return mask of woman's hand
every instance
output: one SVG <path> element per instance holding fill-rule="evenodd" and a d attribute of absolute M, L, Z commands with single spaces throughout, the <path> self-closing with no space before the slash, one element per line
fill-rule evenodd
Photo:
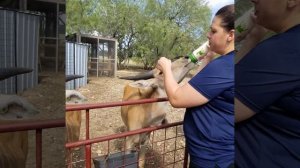
<path fill-rule="evenodd" d="M 200 61 L 203 63 L 203 62 L 207 62 L 208 64 L 212 59 L 213 61 L 214 56 L 218 55 L 212 51 L 209 50 L 205 56 L 201 58 L 203 59 L 199 60 Z"/>
<path fill-rule="evenodd" d="M 171 69 L 171 63 L 172 65 L 171 60 L 168 59 L 164 57 L 161 57 L 158 61 L 156 67 L 158 69 L 162 72 L 164 72 L 162 73 L 166 72 L 167 69 Z"/>
<path fill-rule="evenodd" d="M 201 64 L 199 65 L 197 69 L 197 73 L 201 71 L 209 62 L 214 59 L 214 56 L 218 55 L 212 51 L 209 50 L 206 55 L 199 60 L 200 62 L 201 60 Z"/>

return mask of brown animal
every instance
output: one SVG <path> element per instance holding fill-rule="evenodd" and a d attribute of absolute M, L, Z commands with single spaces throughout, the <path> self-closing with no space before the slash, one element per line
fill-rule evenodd
<path fill-rule="evenodd" d="M 79 140 L 80 135 L 81 117 L 81 111 L 73 111 L 71 112 L 66 112 L 65 118 L 66 124 L 66 141 L 69 142 L 74 142 Z M 75 90 L 66 90 L 66 104 L 78 104 L 82 103 L 87 100 L 86 99 L 81 93 Z M 72 162 L 72 157 L 71 152 L 72 150 L 68 151 L 67 152 L 67 158 L 69 162 Z M 72 167 L 70 164 L 68 167 Z"/>
<path fill-rule="evenodd" d="M 121 106 L 121 113 L 122 119 L 128 130 L 129 131 L 147 127 L 152 126 L 156 126 L 160 125 L 165 122 L 166 122 L 167 102 L 158 102 L 160 103 L 155 103 L 139 105 Z M 156 69 L 152 70 L 152 78 L 148 79 L 149 77 L 149 72 L 147 76 L 140 75 L 148 80 L 139 80 L 132 83 L 127 84 L 124 89 L 123 101 L 144 99 L 151 98 L 166 97 L 166 96 L 162 74 L 160 74 L 158 70 Z M 150 134 L 143 134 L 131 136 L 126 138 L 126 149 L 132 150 L 134 145 L 141 144 L 140 148 L 139 159 L 139 167 L 144 167 L 145 161 L 145 143 L 149 138 Z M 180 82 L 186 75 L 195 65 L 189 62 L 187 58 L 180 58 L 172 63 L 172 71 L 175 78 L 177 82 Z M 132 79 L 132 77 L 122 77 L 122 79 Z M 134 77 L 135 80 L 139 79 L 138 77 Z M 150 75 L 151 78 L 151 72 Z"/>
<path fill-rule="evenodd" d="M 80 132 L 81 118 L 81 111 L 73 111 L 71 112 L 66 112 L 66 116 L 65 117 L 66 121 L 67 133 L 67 142 L 71 142 L 78 141 L 79 139 Z M 66 90 L 66 104 L 78 104 L 82 103 L 87 100 L 86 99 L 81 93 L 75 90 Z"/>
<path fill-rule="evenodd" d="M 66 121 L 67 129 L 67 142 L 71 142 L 78 141 L 79 139 L 80 133 L 81 117 L 81 113 L 80 111 L 78 112 L 75 111 L 71 112 L 67 112 L 65 117 Z M 87 100 L 86 99 L 81 93 L 75 90 L 66 90 L 66 104 L 78 104 L 82 103 Z M 85 77 L 82 75 L 66 75 L 66 82 L 80 78 Z"/>
<path fill-rule="evenodd" d="M 7 168 L 25 168 L 26 164 L 26 160 L 28 151 L 28 131 L 19 131 L 21 132 L 16 132 L 0 133 L 0 167 Z M 27 100 L 19 96 L 15 95 L 0 95 L 0 124 L 4 125 L 8 123 L 14 123 L 20 120 L 30 118 L 38 113 L 34 106 L 30 104 Z M 0 68 L 0 80 L 4 80 L 11 77 L 21 74 L 28 73 L 33 71 L 32 69 L 24 68 L 17 68 L 13 67 L 11 68 Z"/>
<path fill-rule="evenodd" d="M 26 168 L 26 161 L 28 150 L 28 131 L 19 131 L 21 132 L 16 132 L 0 133 L 0 167 L 7 168 Z M 0 124 L 14 123 L 24 119 L 32 118 L 35 115 L 39 112 L 25 99 L 19 96 L 15 95 L 0 95 Z"/>

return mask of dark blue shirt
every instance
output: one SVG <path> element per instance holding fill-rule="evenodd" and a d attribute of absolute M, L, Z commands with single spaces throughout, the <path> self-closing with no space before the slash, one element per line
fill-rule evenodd
<path fill-rule="evenodd" d="M 243 103 L 256 113 L 253 117 L 240 123 L 236 124 L 235 130 L 236 140 L 235 138 L 236 148 L 236 167 L 249 168 L 277 168 L 281 167 L 292 168 L 300 168 L 300 24 L 283 33 L 274 36 L 260 43 L 245 56 L 236 66 L 236 97 Z"/>
<path fill-rule="evenodd" d="M 234 157 L 234 53 L 231 52 L 226 55 L 220 57 L 214 60 L 210 63 L 194 77 L 189 82 L 190 85 L 209 100 L 209 102 L 201 106 L 190 108 L 187 109 L 184 120 L 184 129 L 188 151 L 190 155 L 192 164 L 198 167 L 209 168 L 221 167 L 227 168 L 229 164 L 233 163 Z"/>

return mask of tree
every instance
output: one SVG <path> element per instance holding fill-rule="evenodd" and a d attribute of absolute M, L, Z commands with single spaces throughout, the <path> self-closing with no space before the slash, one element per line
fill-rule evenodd
<path fill-rule="evenodd" d="M 119 41 L 118 52 L 118 67 L 125 66 L 127 60 L 132 59 L 144 64 L 144 68 L 151 68 L 155 63 L 159 57 L 164 56 L 171 58 L 181 55 L 186 55 L 201 44 L 206 38 L 206 32 L 209 26 L 211 12 L 206 3 L 202 0 L 189 0 L 187 1 L 175 0 L 100 0 L 102 1 L 92 0 L 88 1 L 80 0 L 67 0 L 67 7 L 71 6 L 72 13 L 78 10 L 75 14 L 68 15 L 68 19 L 71 23 L 67 22 L 67 33 L 83 31 L 88 32 L 99 31 L 101 35 L 115 38 Z M 72 5 L 68 5 L 70 2 Z"/>
<path fill-rule="evenodd" d="M 92 24 L 91 14 L 93 10 L 93 1 L 83 0 L 71 0 L 66 2 L 66 17 L 67 15 L 66 22 L 66 30 L 67 34 L 76 33 L 88 32 L 89 31 Z"/>

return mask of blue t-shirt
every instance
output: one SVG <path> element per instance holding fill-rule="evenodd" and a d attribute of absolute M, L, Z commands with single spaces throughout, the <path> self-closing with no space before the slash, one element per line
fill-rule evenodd
<path fill-rule="evenodd" d="M 193 165 L 197 165 L 197 167 L 210 168 L 220 167 L 221 168 L 227 168 L 234 160 L 234 52 L 231 52 L 214 60 L 210 63 L 194 77 L 189 82 L 190 85 L 209 100 L 209 102 L 201 106 L 191 108 L 187 108 L 184 119 L 184 131 L 186 139 L 187 147 Z"/>
<path fill-rule="evenodd" d="M 236 66 L 236 97 L 243 103 L 256 113 L 253 117 L 235 125 L 235 137 L 236 151 L 235 159 L 236 167 L 247 168 L 277 168 L 281 167 L 292 168 L 300 168 L 300 24 L 285 32 L 274 36 L 260 43 L 245 56 Z"/>

